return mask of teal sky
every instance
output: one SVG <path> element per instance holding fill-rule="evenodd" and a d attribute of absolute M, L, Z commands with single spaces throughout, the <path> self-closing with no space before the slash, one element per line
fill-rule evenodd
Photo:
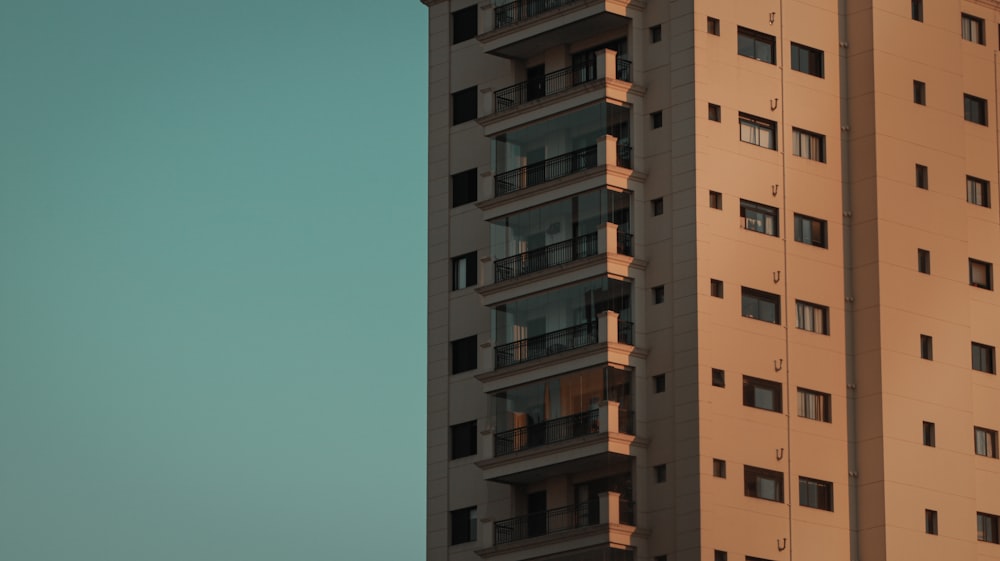
<path fill-rule="evenodd" d="M 426 8 L 416 0 L 0 0 L 0 559 L 14 561 L 266 561 L 423 559 L 424 544 L 426 137 Z"/>

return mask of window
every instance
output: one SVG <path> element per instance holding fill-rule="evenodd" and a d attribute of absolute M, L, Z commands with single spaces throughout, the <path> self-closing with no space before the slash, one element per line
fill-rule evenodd
<path fill-rule="evenodd" d="M 977 371 L 994 374 L 996 373 L 995 364 L 995 348 L 991 346 L 979 343 L 972 342 L 971 346 L 972 350 L 972 368 Z"/>
<path fill-rule="evenodd" d="M 658 555 L 653 558 L 653 561 L 668 561 L 668 559 L 667 555 Z"/>
<path fill-rule="evenodd" d="M 799 490 L 800 506 L 825 510 L 829 511 L 833 511 L 833 491 L 831 482 L 824 481 L 803 477 L 799 477 Z"/>
<path fill-rule="evenodd" d="M 911 0 L 911 17 L 913 20 L 923 22 L 923 0 Z"/>
<path fill-rule="evenodd" d="M 451 459 L 456 459 L 477 454 L 477 422 L 474 420 L 468 422 L 450 426 L 451 440 Z"/>
<path fill-rule="evenodd" d="M 778 210 L 777 208 L 741 199 L 740 204 L 741 206 L 740 211 L 741 221 L 745 229 L 777 237 L 779 235 L 778 226 Z"/>
<path fill-rule="evenodd" d="M 653 304 L 660 304 L 664 302 L 665 298 L 665 289 L 663 285 L 653 287 L 652 291 L 653 293 Z"/>
<path fill-rule="evenodd" d="M 465 508 L 451 511 L 451 544 L 454 545 L 477 541 L 477 511 L 476 507 Z"/>
<path fill-rule="evenodd" d="M 721 108 L 718 104 L 708 103 L 708 119 L 717 122 L 721 122 Z"/>
<path fill-rule="evenodd" d="M 1000 543 L 1000 533 L 998 529 L 1000 518 L 996 515 L 978 512 L 977 515 L 977 540 L 996 544 Z"/>
<path fill-rule="evenodd" d="M 747 57 L 762 61 L 771 64 L 775 64 L 775 37 L 743 27 L 738 27 L 738 54 Z"/>
<path fill-rule="evenodd" d="M 981 18 L 976 17 L 968 14 L 963 13 L 961 16 L 962 36 L 964 40 L 982 45 L 986 45 L 985 34 L 985 21 Z"/>
<path fill-rule="evenodd" d="M 476 201 L 478 188 L 477 173 L 477 169 L 470 169 L 468 170 L 451 175 L 451 185 L 452 207 L 456 207 Z"/>
<path fill-rule="evenodd" d="M 662 39 L 662 30 L 661 25 L 657 25 L 650 27 L 650 39 L 651 43 L 659 43 Z"/>
<path fill-rule="evenodd" d="M 920 81 L 914 80 L 913 83 L 913 99 L 914 103 L 921 105 L 926 105 L 926 84 Z"/>
<path fill-rule="evenodd" d="M 831 423 L 831 394 L 820 392 L 803 388 L 798 388 L 798 416 L 801 417 L 824 422 Z"/>
<path fill-rule="evenodd" d="M 710 208 L 722 210 L 722 193 L 714 191 L 709 191 L 709 200 Z"/>
<path fill-rule="evenodd" d="M 808 244 L 818 247 L 827 248 L 827 221 L 804 215 L 794 214 L 794 238 L 796 242 Z"/>
<path fill-rule="evenodd" d="M 974 427 L 975 447 L 975 453 L 978 455 L 993 458 L 998 458 L 997 439 L 997 431 L 979 427 Z"/>
<path fill-rule="evenodd" d="M 825 335 L 829 335 L 829 309 L 828 307 L 803 301 L 796 301 L 796 328 Z"/>
<path fill-rule="evenodd" d="M 742 292 L 742 316 L 745 317 L 780 325 L 780 296 L 756 290 L 743 287 Z"/>
<path fill-rule="evenodd" d="M 783 473 L 750 466 L 744 466 L 744 488 L 745 496 L 769 500 L 779 502 L 783 502 Z"/>
<path fill-rule="evenodd" d="M 662 128 L 663 124 L 663 118 L 662 111 L 657 111 L 652 113 L 651 114 L 651 125 L 653 129 L 657 129 Z"/>
<path fill-rule="evenodd" d="M 477 266 L 476 262 L 477 256 L 477 252 L 473 252 L 458 257 L 452 258 L 452 290 L 458 290 L 477 285 Z"/>
<path fill-rule="evenodd" d="M 720 20 L 716 18 L 708 16 L 707 19 L 707 33 L 714 35 L 719 36 L 721 32 Z"/>
<path fill-rule="evenodd" d="M 661 483 L 666 482 L 666 468 L 665 464 L 654 465 L 654 478 L 656 483 Z"/>
<path fill-rule="evenodd" d="M 743 378 L 743 405 L 751 407 L 758 408 L 780 413 L 782 410 L 781 390 L 782 386 L 780 383 L 762 379 L 745 376 Z"/>
<path fill-rule="evenodd" d="M 653 376 L 654 393 L 665 393 L 665 374 L 659 374 Z"/>
<path fill-rule="evenodd" d="M 452 44 L 457 44 L 476 37 L 477 33 L 478 23 L 477 6 L 473 5 L 452 13 Z"/>
<path fill-rule="evenodd" d="M 776 122 L 761 118 L 745 113 L 739 113 L 740 129 L 740 137 L 741 141 L 773 150 L 776 150 Z"/>
<path fill-rule="evenodd" d="M 713 368 L 711 374 L 712 372 L 712 385 L 716 387 L 725 387 L 725 370 Z"/>
<path fill-rule="evenodd" d="M 964 117 L 966 121 L 976 123 L 984 126 L 988 124 L 987 113 L 987 100 L 967 94 L 964 94 Z"/>
<path fill-rule="evenodd" d="M 716 279 L 710 279 L 710 292 L 711 296 L 719 298 L 723 298 L 723 292 L 724 288 L 723 281 Z"/>
<path fill-rule="evenodd" d="M 922 359 L 933 360 L 933 340 L 932 336 L 920 334 L 920 354 Z"/>
<path fill-rule="evenodd" d="M 452 375 L 476 369 L 477 367 L 477 335 L 464 338 L 451 342 Z"/>
<path fill-rule="evenodd" d="M 969 282 L 971 286 L 991 290 L 993 289 L 992 278 L 992 264 L 969 258 Z"/>
<path fill-rule="evenodd" d="M 728 561 L 728 554 L 726 551 L 718 550 L 714 550 L 714 561 Z"/>
<path fill-rule="evenodd" d="M 793 128 L 793 155 L 819 162 L 825 162 L 825 136 L 800 129 Z"/>
<path fill-rule="evenodd" d="M 824 75 L 824 55 L 823 51 L 792 42 L 791 45 L 792 69 L 801 72 L 822 78 Z"/>
<path fill-rule="evenodd" d="M 929 185 L 928 170 L 927 166 L 919 164 L 916 164 L 915 168 L 916 172 L 916 178 L 915 183 L 918 188 L 928 189 Z"/>
<path fill-rule="evenodd" d="M 452 125 L 457 125 L 477 118 L 477 87 L 475 86 L 456 92 L 452 93 Z"/>
<path fill-rule="evenodd" d="M 720 478 L 726 478 L 726 461 L 719 459 L 713 459 L 713 476 Z"/>
<path fill-rule="evenodd" d="M 664 203 L 663 198 L 656 198 L 651 201 L 652 212 L 654 216 L 658 216 L 663 214 L 664 210 Z"/>
<path fill-rule="evenodd" d="M 918 249 L 918 272 L 925 274 L 931 274 L 930 254 L 929 250 L 922 249 Z"/>
<path fill-rule="evenodd" d="M 934 422 L 923 421 L 922 428 L 922 437 L 924 446 L 932 447 L 936 447 L 936 427 Z"/>
<path fill-rule="evenodd" d="M 925 534 L 936 535 L 938 534 L 938 514 L 936 510 L 925 509 Z"/>
<path fill-rule="evenodd" d="M 967 176 L 967 202 L 979 206 L 990 208 L 990 195 L 989 182 L 985 180 L 969 176 Z"/>

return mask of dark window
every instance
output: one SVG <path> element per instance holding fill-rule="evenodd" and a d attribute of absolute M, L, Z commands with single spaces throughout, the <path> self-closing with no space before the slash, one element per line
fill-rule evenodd
<path fill-rule="evenodd" d="M 738 27 L 738 54 L 747 57 L 762 61 L 771 64 L 775 64 L 775 37 L 748 28 Z"/>
<path fill-rule="evenodd" d="M 917 188 L 928 189 L 929 185 L 929 180 L 928 167 L 920 164 L 916 164 L 915 168 L 916 174 L 916 178 L 915 180 Z"/>
<path fill-rule="evenodd" d="M 668 559 L 667 555 L 658 555 L 653 558 L 654 561 L 668 561 Z"/>
<path fill-rule="evenodd" d="M 827 221 L 804 215 L 794 214 L 794 241 L 824 248 L 827 248 Z"/>
<path fill-rule="evenodd" d="M 974 259 L 969 259 L 969 282 L 971 286 L 991 290 L 993 289 L 992 278 L 992 264 Z"/>
<path fill-rule="evenodd" d="M 751 466 L 744 466 L 744 488 L 745 496 L 769 500 L 779 502 L 783 502 L 783 473 Z"/>
<path fill-rule="evenodd" d="M 664 211 L 664 203 L 662 198 L 656 198 L 651 201 L 652 211 L 653 215 L 656 216 L 662 215 Z"/>
<path fill-rule="evenodd" d="M 663 118 L 662 111 L 658 111 L 651 113 L 651 124 L 653 129 L 660 129 L 663 125 Z"/>
<path fill-rule="evenodd" d="M 451 458 L 456 459 L 477 454 L 477 421 L 470 421 L 468 422 L 450 426 L 451 438 Z"/>
<path fill-rule="evenodd" d="M 782 412 L 782 386 L 780 383 L 762 379 L 745 376 L 743 378 L 743 405 L 775 412 Z"/>
<path fill-rule="evenodd" d="M 977 455 L 993 458 L 998 458 L 997 439 L 997 431 L 980 427 L 974 427 L 975 451 Z"/>
<path fill-rule="evenodd" d="M 922 428 L 922 433 L 923 445 L 930 447 L 936 447 L 936 427 L 934 422 L 923 421 Z"/>
<path fill-rule="evenodd" d="M 662 39 L 662 30 L 661 25 L 657 25 L 650 27 L 650 41 L 653 43 L 659 43 Z"/>
<path fill-rule="evenodd" d="M 716 279 L 710 279 L 710 290 L 711 296 L 719 298 L 723 298 L 724 297 L 723 293 L 724 289 L 723 281 Z"/>
<path fill-rule="evenodd" d="M 742 288 L 742 316 L 745 317 L 780 325 L 780 296 L 744 287 Z"/>
<path fill-rule="evenodd" d="M 820 334 L 829 335 L 829 307 L 798 300 L 796 302 L 796 328 Z"/>
<path fill-rule="evenodd" d="M 778 216 L 778 209 L 770 206 L 757 203 L 743 199 L 740 200 L 740 209 L 741 223 L 745 229 L 777 237 L 779 235 Z"/>
<path fill-rule="evenodd" d="M 996 515 L 978 512 L 977 515 L 977 540 L 996 544 L 1000 543 L 1000 531 L 998 533 L 1000 518 Z"/>
<path fill-rule="evenodd" d="M 451 342 L 452 374 L 456 374 L 476 369 L 477 367 L 477 336 L 472 336 L 457 340 Z"/>
<path fill-rule="evenodd" d="M 801 72 L 822 78 L 824 75 L 824 55 L 823 51 L 792 42 L 791 45 L 792 69 Z"/>
<path fill-rule="evenodd" d="M 725 370 L 713 368 L 711 373 L 712 375 L 712 385 L 716 387 L 725 387 Z"/>
<path fill-rule="evenodd" d="M 710 208 L 717 209 L 722 209 L 722 193 L 715 191 L 709 191 L 709 198 Z"/>
<path fill-rule="evenodd" d="M 933 535 L 938 535 L 938 514 L 936 510 L 925 509 L 925 533 Z"/>
<path fill-rule="evenodd" d="M 708 16 L 707 19 L 707 33 L 714 35 L 719 36 L 721 32 L 721 27 L 720 20 L 716 18 Z"/>
<path fill-rule="evenodd" d="M 833 511 L 833 483 L 804 477 L 799 477 L 799 491 L 800 505 L 811 508 Z"/>
<path fill-rule="evenodd" d="M 922 359 L 933 360 L 933 338 L 928 335 L 920 334 L 920 354 Z"/>
<path fill-rule="evenodd" d="M 964 117 L 966 121 L 976 123 L 984 126 L 988 124 L 987 111 L 987 100 L 967 94 L 964 94 Z"/>
<path fill-rule="evenodd" d="M 714 552 L 714 561 L 728 561 L 728 554 L 726 551 L 716 550 Z"/>
<path fill-rule="evenodd" d="M 923 0 L 911 0 L 911 18 L 916 21 L 923 21 Z"/>
<path fill-rule="evenodd" d="M 452 290 L 458 290 L 477 285 L 477 266 L 476 262 L 477 256 L 476 252 L 465 254 L 452 259 Z"/>
<path fill-rule="evenodd" d="M 478 26 L 478 17 L 477 12 L 478 6 L 474 5 L 452 13 L 452 44 L 457 44 L 476 37 Z"/>
<path fill-rule="evenodd" d="M 654 477 L 656 483 L 662 483 L 666 481 L 666 468 L 665 464 L 654 465 Z"/>
<path fill-rule="evenodd" d="M 926 105 L 926 84 L 920 81 L 914 80 L 913 83 L 913 102 L 922 105 Z"/>
<path fill-rule="evenodd" d="M 798 416 L 810 419 L 830 423 L 832 418 L 831 411 L 831 394 L 820 392 L 803 388 L 798 388 Z"/>
<path fill-rule="evenodd" d="M 659 374 L 653 376 L 654 393 L 665 393 L 665 374 Z"/>
<path fill-rule="evenodd" d="M 726 461 L 719 459 L 713 459 L 713 476 L 720 478 L 726 478 Z"/>
<path fill-rule="evenodd" d="M 820 162 L 825 162 L 825 136 L 820 134 L 815 133 L 796 128 L 793 128 L 793 155 L 815 161 Z"/>
<path fill-rule="evenodd" d="M 665 298 L 665 289 L 663 285 L 653 287 L 652 291 L 653 295 L 653 304 L 660 304 L 664 302 Z"/>
<path fill-rule="evenodd" d="M 761 118 L 745 113 L 739 113 L 740 131 L 740 137 L 741 141 L 776 151 L 776 122 Z"/>
<path fill-rule="evenodd" d="M 925 274 L 931 274 L 931 267 L 930 254 L 929 250 L 922 249 L 918 249 L 918 272 Z"/>
<path fill-rule="evenodd" d="M 721 108 L 718 104 L 708 103 L 708 119 L 717 122 L 721 122 Z"/>
<path fill-rule="evenodd" d="M 477 173 L 477 169 L 470 169 L 465 171 L 451 175 L 452 201 L 452 208 L 456 207 L 476 201 L 478 188 Z"/>
<path fill-rule="evenodd" d="M 967 202 L 979 206 L 990 208 L 990 193 L 989 182 L 985 180 L 969 176 L 967 176 Z"/>
<path fill-rule="evenodd" d="M 456 92 L 452 93 L 452 125 L 457 125 L 477 118 L 477 87 L 475 86 Z"/>
<path fill-rule="evenodd" d="M 985 30 L 985 21 L 981 18 L 963 13 L 961 16 L 962 38 L 965 40 L 982 45 L 986 45 Z"/>
<path fill-rule="evenodd" d="M 453 545 L 477 541 L 477 526 L 478 524 L 476 507 L 470 507 L 451 511 L 451 545 Z"/>
<path fill-rule="evenodd" d="M 979 343 L 972 342 L 971 346 L 972 350 L 972 368 L 977 371 L 994 374 L 996 373 L 995 364 L 995 347 Z"/>

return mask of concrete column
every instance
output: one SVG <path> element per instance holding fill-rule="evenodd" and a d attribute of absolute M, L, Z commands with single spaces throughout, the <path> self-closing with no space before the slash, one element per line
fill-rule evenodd
<path fill-rule="evenodd" d="M 597 252 L 599 255 L 606 254 L 612 254 L 617 253 L 618 238 L 617 234 L 618 226 L 613 223 L 605 223 L 598 226 L 597 233 Z"/>
<path fill-rule="evenodd" d="M 477 451 L 480 458 L 487 459 L 495 458 L 495 430 L 492 426 L 479 431 L 478 445 L 478 449 Z"/>
<path fill-rule="evenodd" d="M 495 282 L 494 277 L 494 265 L 490 256 L 487 256 L 480 258 L 479 286 L 487 286 L 492 284 Z"/>
<path fill-rule="evenodd" d="M 617 138 L 610 135 L 606 135 L 597 139 L 597 166 L 617 166 Z"/>
<path fill-rule="evenodd" d="M 596 52 L 596 79 L 612 80 L 616 79 L 617 73 L 617 52 L 610 49 L 603 49 Z"/>
<path fill-rule="evenodd" d="M 618 323 L 619 313 L 609 310 L 598 314 L 598 338 L 599 342 L 618 343 Z"/>
<path fill-rule="evenodd" d="M 480 521 L 479 534 L 477 537 L 478 544 L 482 547 L 491 547 L 495 545 L 495 537 L 494 522 L 492 518 L 481 518 Z"/>
<path fill-rule="evenodd" d="M 620 493 L 610 491 L 598 495 L 600 514 L 600 524 L 620 524 Z"/>
<path fill-rule="evenodd" d="M 477 201 L 484 201 L 494 198 L 495 194 L 495 190 L 492 172 L 487 169 L 485 170 L 480 170 L 477 182 Z"/>
<path fill-rule="evenodd" d="M 477 115 L 482 116 L 490 115 L 494 113 L 494 93 L 492 88 L 480 88 L 480 92 L 479 105 Z"/>
<path fill-rule="evenodd" d="M 479 5 L 479 24 L 478 29 L 480 34 L 488 32 L 493 30 L 495 22 L 494 8 L 491 1 L 481 1 Z"/>
<path fill-rule="evenodd" d="M 619 433 L 619 403 L 612 401 L 604 401 L 599 404 L 599 419 L 600 433 Z"/>

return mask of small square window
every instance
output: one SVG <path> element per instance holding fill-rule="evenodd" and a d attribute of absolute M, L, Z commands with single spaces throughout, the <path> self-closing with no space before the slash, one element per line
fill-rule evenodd
<path fill-rule="evenodd" d="M 725 371 L 721 369 L 713 368 L 711 374 L 712 385 L 716 387 L 725 387 Z"/>
<path fill-rule="evenodd" d="M 745 406 L 757 408 L 779 413 L 783 411 L 782 404 L 782 383 L 747 376 L 743 376 L 743 403 Z"/>
<path fill-rule="evenodd" d="M 925 189 L 929 189 L 929 180 L 928 167 L 920 164 L 915 164 L 915 183 L 918 188 Z"/>
<path fill-rule="evenodd" d="M 713 459 L 713 476 L 720 478 L 726 478 L 726 461 L 719 459 Z"/>
<path fill-rule="evenodd" d="M 665 374 L 659 374 L 653 376 L 654 393 L 665 393 Z"/>
<path fill-rule="evenodd" d="M 964 13 L 961 16 L 961 23 L 962 39 L 982 45 L 986 45 L 985 32 L 985 23 L 984 19 Z"/>
<path fill-rule="evenodd" d="M 728 552 L 720 550 L 714 550 L 714 561 L 728 561 Z"/>
<path fill-rule="evenodd" d="M 452 93 L 452 125 L 457 125 L 477 118 L 477 86 L 468 88 Z"/>
<path fill-rule="evenodd" d="M 975 454 L 995 459 L 998 458 L 997 439 L 997 431 L 980 427 L 974 427 L 975 447 Z"/>
<path fill-rule="evenodd" d="M 752 231 L 776 237 L 779 235 L 778 216 L 778 210 L 777 208 L 743 199 L 740 200 L 740 215 L 743 228 Z"/>
<path fill-rule="evenodd" d="M 477 541 L 477 528 L 478 524 L 476 507 L 470 507 L 451 511 L 451 544 L 454 545 Z"/>
<path fill-rule="evenodd" d="M 751 466 L 744 466 L 744 488 L 745 496 L 757 498 L 779 502 L 783 502 L 783 473 L 779 472 Z"/>
<path fill-rule="evenodd" d="M 451 459 L 456 459 L 477 454 L 477 421 L 473 420 L 468 422 L 450 426 L 451 450 Z"/>
<path fill-rule="evenodd" d="M 653 129 L 657 129 L 662 128 L 663 124 L 663 118 L 662 111 L 657 111 L 652 113 L 651 114 L 651 125 Z"/>
<path fill-rule="evenodd" d="M 452 374 L 456 374 L 477 369 L 477 354 L 478 349 L 477 336 L 471 336 L 451 342 L 451 360 L 452 358 L 451 370 Z"/>
<path fill-rule="evenodd" d="M 832 418 L 831 411 L 831 394 L 820 392 L 803 388 L 798 388 L 798 416 L 804 418 L 830 423 Z"/>
<path fill-rule="evenodd" d="M 474 5 L 452 13 L 452 44 L 457 44 L 476 37 L 478 26 L 478 16 L 477 12 L 478 6 Z"/>
<path fill-rule="evenodd" d="M 969 259 L 969 281 L 970 285 L 975 287 L 989 290 L 993 290 L 992 277 L 992 264 L 986 262 L 973 259 Z"/>
<path fill-rule="evenodd" d="M 459 290 L 477 285 L 477 252 L 473 252 L 452 258 L 452 290 Z"/>
<path fill-rule="evenodd" d="M 822 163 L 826 163 L 825 148 L 825 136 L 820 134 L 815 133 L 796 128 L 793 128 L 793 155 Z"/>
<path fill-rule="evenodd" d="M 924 18 L 923 13 L 923 0 L 911 0 L 911 17 L 913 20 L 922 22 Z"/>
<path fill-rule="evenodd" d="M 452 208 L 473 202 L 477 201 L 478 181 L 476 168 L 468 170 L 451 175 L 451 186 Z"/>
<path fill-rule="evenodd" d="M 988 181 L 967 175 L 967 202 L 979 206 L 990 208 L 990 186 Z"/>
<path fill-rule="evenodd" d="M 661 483 L 666 482 L 667 475 L 666 468 L 665 464 L 654 465 L 654 478 L 656 483 Z"/>
<path fill-rule="evenodd" d="M 926 84 L 921 81 L 913 80 L 913 99 L 914 103 L 921 105 L 926 105 Z"/>
<path fill-rule="evenodd" d="M 780 296 L 778 295 L 743 287 L 742 291 L 741 312 L 743 317 L 780 325 L 781 321 L 780 316 Z"/>
<path fill-rule="evenodd" d="M 938 514 L 936 510 L 925 509 L 925 534 L 936 535 L 938 534 Z"/>
<path fill-rule="evenodd" d="M 664 203 L 663 198 L 656 198 L 651 201 L 651 204 L 653 216 L 658 216 L 663 214 L 664 210 Z"/>
<path fill-rule="evenodd" d="M 740 135 L 740 141 L 752 144 L 772 150 L 777 150 L 776 130 L 777 132 L 776 122 L 765 119 L 744 113 L 739 113 Z"/>
<path fill-rule="evenodd" d="M 829 335 L 829 307 L 798 300 L 796 302 L 796 327 L 799 329 L 825 335 Z"/>
<path fill-rule="evenodd" d="M 665 289 L 663 285 L 653 287 L 652 291 L 653 299 L 653 304 L 660 304 L 664 302 L 665 298 Z"/>
<path fill-rule="evenodd" d="M 712 35 L 719 36 L 721 32 L 721 27 L 720 20 L 716 18 L 708 16 L 707 19 L 707 32 Z"/>
<path fill-rule="evenodd" d="M 925 274 L 930 274 L 931 270 L 930 251 L 923 249 L 918 249 L 918 272 Z"/>
<path fill-rule="evenodd" d="M 995 347 L 976 342 L 972 342 L 971 346 L 972 350 L 972 368 L 977 371 L 993 374 L 996 374 Z"/>
<path fill-rule="evenodd" d="M 650 39 L 651 43 L 659 43 L 662 39 L 662 30 L 661 25 L 655 25 L 649 28 L 650 32 Z"/>
<path fill-rule="evenodd" d="M 723 281 L 716 279 L 710 279 L 710 290 L 711 296 L 719 298 L 723 298 L 723 292 L 724 288 Z"/>
<path fill-rule="evenodd" d="M 791 45 L 792 69 L 801 72 L 822 78 L 824 77 L 824 52 L 820 50 L 793 42 Z"/>
<path fill-rule="evenodd" d="M 775 64 L 775 37 L 767 34 L 743 27 L 738 27 L 738 54 L 747 57 L 771 64 Z"/>
<path fill-rule="evenodd" d="M 708 119 L 717 122 L 721 122 L 721 108 L 718 104 L 708 103 Z"/>
<path fill-rule="evenodd" d="M 924 446 L 932 447 L 936 447 L 936 426 L 934 422 L 923 421 L 922 426 L 922 440 Z"/>
<path fill-rule="evenodd" d="M 978 541 L 1000 544 L 1000 520 L 1000 516 L 979 512 L 977 515 L 977 537 Z"/>
<path fill-rule="evenodd" d="M 827 221 L 804 215 L 794 214 L 794 237 L 795 241 L 823 248 L 827 248 Z"/>
<path fill-rule="evenodd" d="M 833 511 L 833 483 L 804 477 L 799 477 L 799 492 L 800 506 L 830 511 Z"/>
<path fill-rule="evenodd" d="M 920 355 L 922 359 L 929 360 L 933 360 L 933 338 L 928 335 L 920 334 Z"/>
<path fill-rule="evenodd" d="M 987 100 L 974 96 L 968 94 L 964 94 L 964 117 L 966 121 L 986 126 L 988 124 L 987 111 Z"/>

